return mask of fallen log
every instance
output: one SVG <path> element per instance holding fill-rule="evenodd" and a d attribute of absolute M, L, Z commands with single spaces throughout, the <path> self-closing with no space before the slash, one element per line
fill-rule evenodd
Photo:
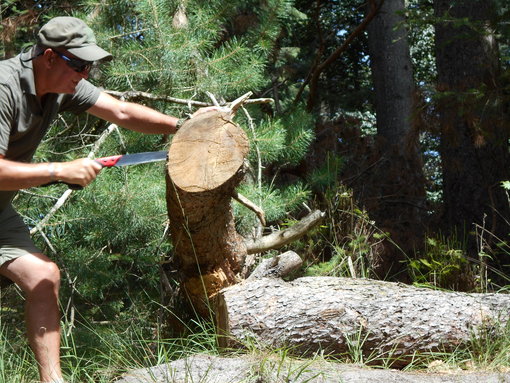
<path fill-rule="evenodd" d="M 475 338 L 495 335 L 507 325 L 510 311 L 510 294 L 471 294 L 439 291 L 373 280 L 326 277 L 305 277 L 289 282 L 273 278 L 251 279 L 222 290 L 218 297 L 216 316 L 217 329 L 222 347 L 238 347 L 252 337 L 258 343 L 274 347 L 287 347 L 304 356 L 320 352 L 328 354 L 362 353 L 365 360 L 378 361 L 392 359 L 394 367 L 404 367 L 416 353 L 429 353 L 435 351 L 451 351 Z"/>
<path fill-rule="evenodd" d="M 201 354 L 149 368 L 144 368 L 132 371 L 127 374 L 115 383 L 187 383 L 191 382 L 214 383 L 239 383 L 243 382 L 304 383 L 428 383 L 510 383 L 510 373 L 494 372 L 471 372 L 459 371 L 444 373 L 416 372 L 405 372 L 392 370 L 374 369 L 351 365 L 329 362 L 322 360 L 293 360 L 289 358 L 282 359 L 274 356 L 262 355 L 258 357 L 251 356 L 233 357 L 226 357 Z"/>

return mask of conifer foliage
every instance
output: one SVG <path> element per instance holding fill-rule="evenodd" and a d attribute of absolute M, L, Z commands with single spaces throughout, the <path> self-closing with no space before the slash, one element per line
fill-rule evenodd
<path fill-rule="evenodd" d="M 17 46 L 28 45 L 27 36 L 33 36 L 38 27 L 54 16 L 71 15 L 84 19 L 94 30 L 99 44 L 114 55 L 114 61 L 94 68 L 90 81 L 105 89 L 120 92 L 143 92 L 155 97 L 130 99 L 174 116 L 183 116 L 196 110 L 192 103 L 228 102 L 249 91 L 263 98 L 271 87 L 271 72 L 275 62 L 281 62 L 280 52 L 282 36 L 291 32 L 291 25 L 302 17 L 289 0 L 245 1 L 144 0 L 140 1 L 108 0 L 103 2 L 83 1 L 74 3 L 72 13 L 65 2 L 37 2 L 29 8 L 37 14 L 38 25 L 27 26 L 16 42 Z M 158 265 L 172 248 L 165 235 L 167 228 L 164 194 L 164 164 L 150 164 L 118 169 L 105 169 L 92 185 L 74 194 L 34 236 L 38 244 L 64 269 L 63 300 L 84 309 L 95 318 L 101 320 L 128 313 L 133 303 L 147 295 L 158 301 L 159 275 Z M 276 114 L 271 107 L 251 105 L 238 111 L 236 121 L 250 136 L 249 171 L 241 192 L 264 209 L 270 224 L 278 224 L 310 197 L 308 189 L 302 181 L 290 180 L 282 184 L 278 179 L 279 169 L 297 164 L 304 159 L 314 136 L 312 115 L 280 107 Z M 64 115 L 55 122 L 36 155 L 35 161 L 63 161 L 86 156 L 92 151 L 98 156 L 166 149 L 169 143 L 163 138 L 114 129 L 99 147 L 94 146 L 109 124 L 86 115 L 78 116 Z M 66 190 L 63 185 L 21 192 L 15 202 L 33 230 Z M 239 232 L 249 235 L 258 222 L 253 213 L 234 203 Z M 189 104 L 167 102 L 165 97 L 189 100 Z M 28 6 L 20 1 L 19 7 Z"/>

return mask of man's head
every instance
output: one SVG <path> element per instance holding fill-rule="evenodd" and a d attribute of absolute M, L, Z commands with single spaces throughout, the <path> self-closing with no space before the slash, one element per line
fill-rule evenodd
<path fill-rule="evenodd" d="M 81 60 L 91 62 L 103 60 L 108 60 L 112 59 L 112 55 L 98 46 L 92 29 L 87 26 L 83 20 L 72 17 L 56 17 L 52 19 L 41 28 L 37 36 L 37 44 L 41 47 L 51 48 L 61 52 L 65 50 Z"/>
<path fill-rule="evenodd" d="M 74 93 L 77 85 L 83 79 L 88 78 L 91 67 L 94 62 L 110 60 L 113 56 L 98 46 L 93 32 L 82 20 L 72 17 L 57 17 L 52 19 L 41 28 L 37 36 L 37 45 L 34 58 L 34 73 L 37 94 L 41 96 L 47 93 Z"/>

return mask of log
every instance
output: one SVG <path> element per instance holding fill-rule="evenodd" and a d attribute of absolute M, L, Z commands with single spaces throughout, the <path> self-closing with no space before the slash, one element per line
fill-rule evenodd
<path fill-rule="evenodd" d="M 300 256 L 296 253 L 292 251 L 288 251 L 286 252 L 261 261 L 247 279 L 264 278 L 264 277 L 281 278 L 287 276 L 297 270 L 302 266 L 303 262 Z"/>
<path fill-rule="evenodd" d="M 404 367 L 415 353 L 428 353 L 435 351 L 450 351 L 469 343 L 473 338 L 496 334 L 508 323 L 510 309 L 510 294 L 472 294 L 439 291 L 374 280 L 326 277 L 306 277 L 287 282 L 279 279 L 267 278 L 248 280 L 225 289 L 219 294 L 216 315 L 217 329 L 222 347 L 238 347 L 251 338 L 270 347 L 289 347 L 299 354 L 306 355 L 321 352 L 332 354 L 344 354 L 354 349 L 363 354 L 365 359 L 386 360 L 390 357 L 394 360 L 394 367 Z"/>
<path fill-rule="evenodd" d="M 231 205 L 231 196 L 244 175 L 244 159 L 249 149 L 248 139 L 243 130 L 232 121 L 233 115 L 227 111 L 212 111 L 201 114 L 186 122 L 174 136 L 169 151 L 167 178 L 167 206 L 174 253 L 174 262 L 179 273 L 182 290 L 195 311 L 205 317 L 209 315 L 211 308 L 210 301 L 222 288 L 238 282 L 236 275 L 240 269 L 240 259 L 246 255 L 244 240 L 236 231 Z"/>
<path fill-rule="evenodd" d="M 510 383 L 510 374 L 501 372 L 467 372 L 451 371 L 442 373 L 423 371 L 408 372 L 380 369 L 372 369 L 360 366 L 336 363 L 318 359 L 314 360 L 296 360 L 267 355 L 255 356 L 227 357 L 202 354 L 198 354 L 150 368 L 143 368 L 129 372 L 115 383 L 189 383 L 193 382 L 210 383 L 233 383 L 264 382 L 277 383 L 281 382 L 298 383 L 430 383 Z"/>
<path fill-rule="evenodd" d="M 227 111 L 211 111 L 202 114 L 186 122 L 175 135 L 169 150 L 168 173 L 174 184 L 180 189 L 189 193 L 194 193 L 214 190 L 224 184 L 234 176 L 242 166 L 249 149 L 248 139 L 244 131 L 232 121 L 233 115 Z"/>

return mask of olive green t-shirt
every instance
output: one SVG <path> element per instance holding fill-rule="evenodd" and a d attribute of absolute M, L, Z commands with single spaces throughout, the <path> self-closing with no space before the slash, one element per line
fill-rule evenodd
<path fill-rule="evenodd" d="M 0 153 L 5 159 L 22 162 L 30 162 L 38 146 L 51 124 L 60 112 L 67 111 L 77 114 L 84 112 L 95 104 L 101 91 L 89 82 L 82 79 L 78 84 L 75 94 L 47 94 L 39 101 L 36 96 L 33 68 L 32 61 L 26 61 L 34 56 L 33 49 L 7 60 L 0 61 Z M 15 191 L 0 191 L 0 212 L 8 205 L 16 193 Z"/>

